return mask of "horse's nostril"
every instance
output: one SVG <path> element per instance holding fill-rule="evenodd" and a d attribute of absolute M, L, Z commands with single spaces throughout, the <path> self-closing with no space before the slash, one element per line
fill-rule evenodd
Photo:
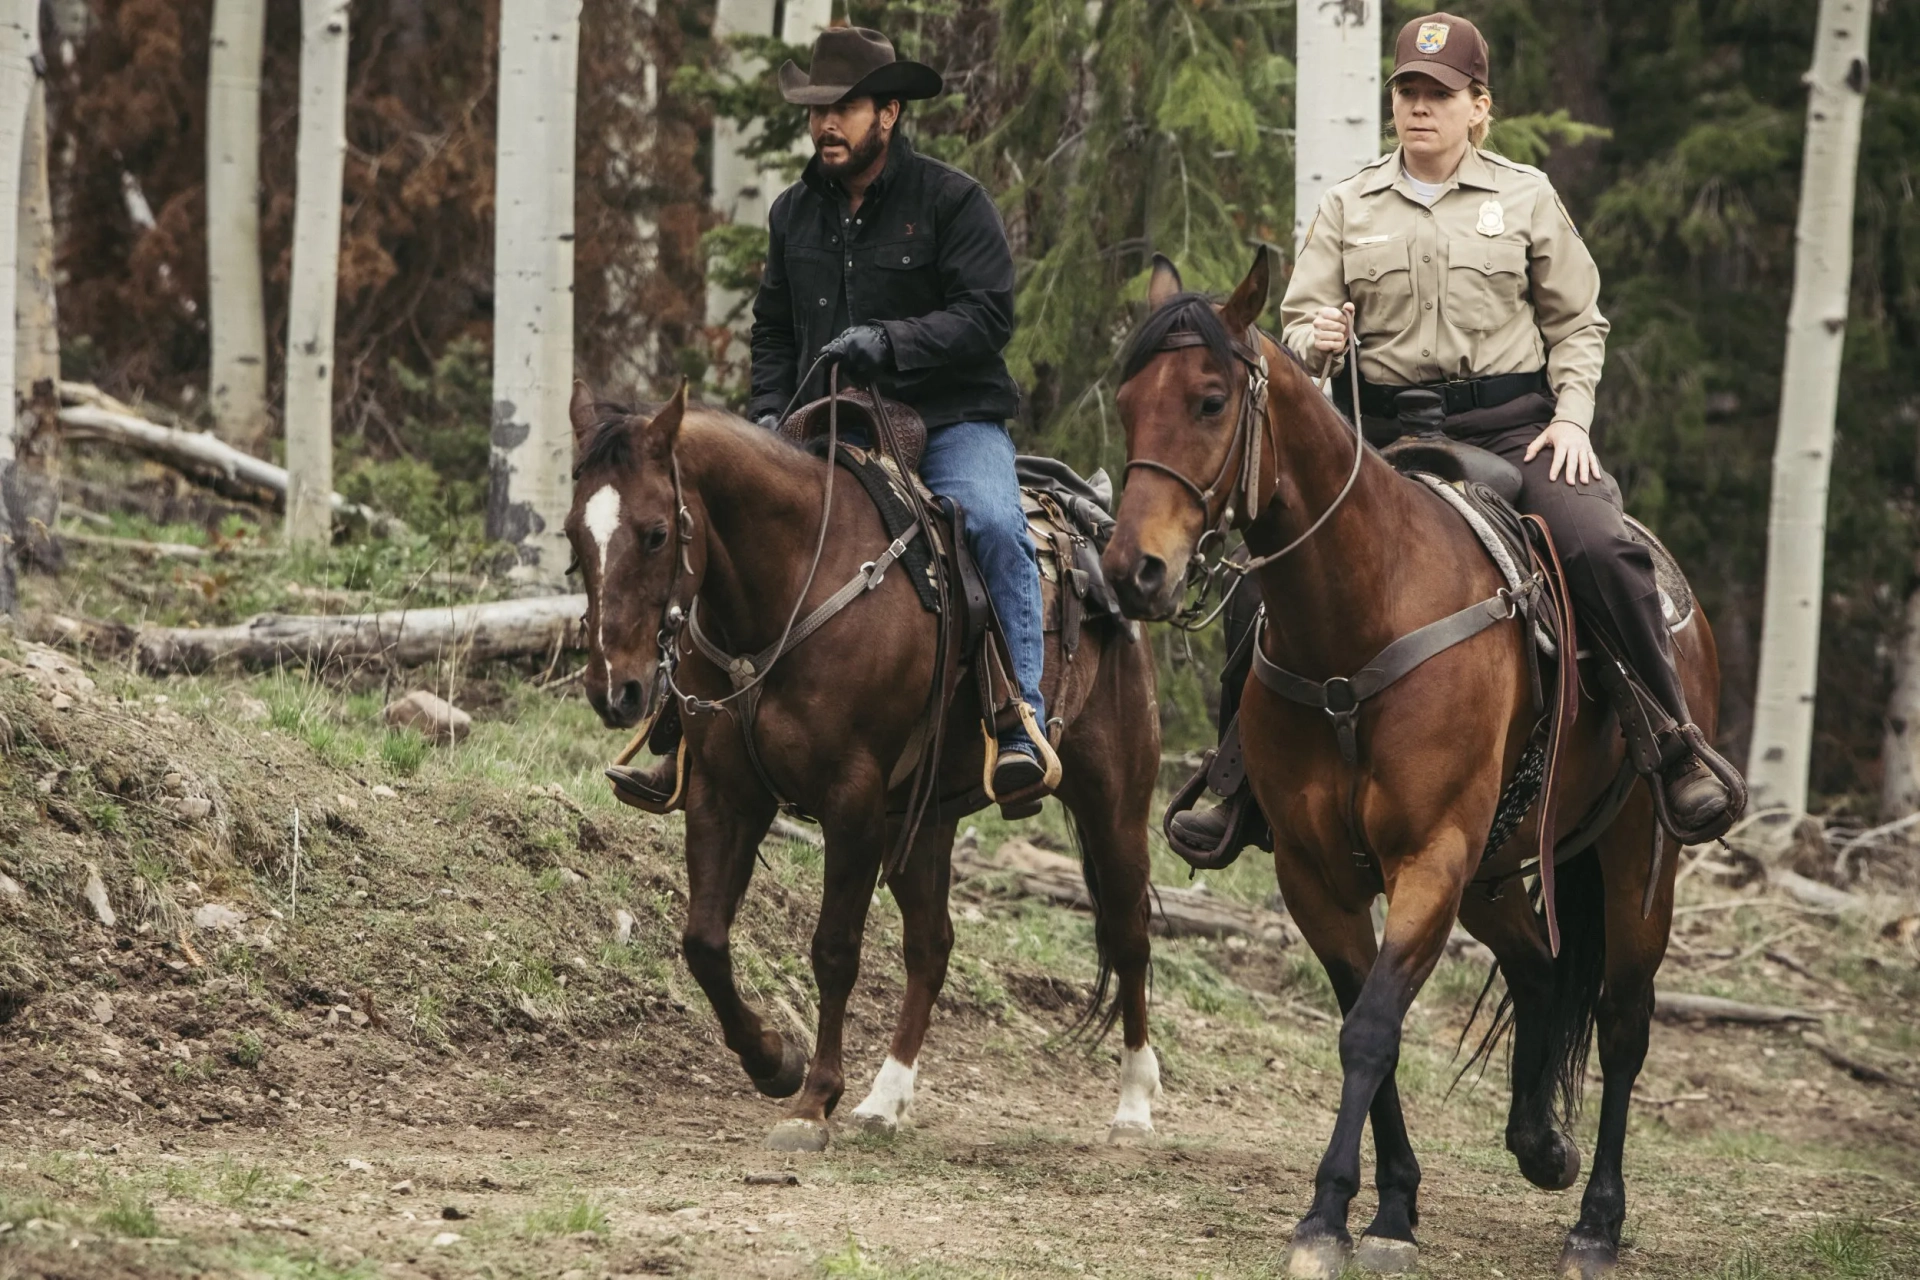
<path fill-rule="evenodd" d="M 620 686 L 618 696 L 618 709 L 624 714 L 636 714 L 643 708 L 644 692 L 641 683 L 636 680 L 629 680 Z"/>
<path fill-rule="evenodd" d="M 1166 584 L 1167 576 L 1167 567 L 1165 561 L 1154 555 L 1143 555 L 1133 575 L 1135 586 L 1142 596 L 1150 599 L 1158 596 Z"/>

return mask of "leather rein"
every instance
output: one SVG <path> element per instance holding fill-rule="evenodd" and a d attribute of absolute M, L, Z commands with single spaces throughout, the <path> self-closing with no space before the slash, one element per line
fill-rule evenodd
<path fill-rule="evenodd" d="M 1187 632 L 1203 629 L 1221 613 L 1232 594 L 1231 586 L 1219 591 L 1219 602 L 1208 611 L 1207 600 L 1227 576 L 1243 577 L 1292 553 L 1318 532 L 1349 497 L 1357 481 L 1367 452 L 1358 414 L 1352 419 L 1355 441 L 1354 460 L 1344 485 L 1330 505 L 1305 530 L 1277 551 L 1239 562 L 1229 559 L 1222 548 L 1238 514 L 1251 521 L 1264 511 L 1259 490 L 1263 448 L 1273 424 L 1268 397 L 1270 367 L 1263 347 L 1266 338 L 1256 326 L 1247 330 L 1247 340 L 1229 339 L 1230 351 L 1247 369 L 1247 379 L 1233 435 L 1213 478 L 1204 488 L 1173 466 L 1148 458 L 1130 459 L 1126 464 L 1127 474 L 1137 468 L 1162 474 L 1177 482 L 1200 507 L 1203 522 L 1213 517 L 1213 502 L 1224 493 L 1226 500 L 1217 518 L 1196 543 L 1187 571 L 1188 586 L 1200 588 L 1194 598 L 1169 623 Z M 1207 346 L 1207 339 L 1200 333 L 1184 330 L 1169 333 L 1156 350 L 1169 351 Z M 1347 363 L 1357 406 L 1359 393 L 1358 346 L 1349 329 Z M 1318 383 L 1323 392 L 1331 373 L 1331 360 Z M 1229 482 L 1237 460 L 1241 464 L 1237 475 Z"/>

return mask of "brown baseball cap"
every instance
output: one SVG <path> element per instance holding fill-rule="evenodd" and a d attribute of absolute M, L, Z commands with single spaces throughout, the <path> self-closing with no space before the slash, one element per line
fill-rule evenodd
<path fill-rule="evenodd" d="M 1472 82 L 1489 83 L 1489 61 L 1487 44 L 1476 26 L 1466 19 L 1443 11 L 1411 20 L 1402 27 L 1397 38 L 1392 80 L 1406 74 L 1425 74 L 1452 90 L 1466 89 Z"/>

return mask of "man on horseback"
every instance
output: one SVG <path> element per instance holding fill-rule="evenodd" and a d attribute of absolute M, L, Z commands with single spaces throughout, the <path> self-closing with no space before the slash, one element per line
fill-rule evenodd
<path fill-rule="evenodd" d="M 819 35 L 807 73 L 787 61 L 777 76 L 786 101 L 807 107 L 816 156 L 772 206 L 767 264 L 754 305 L 751 417 L 771 428 L 790 404 L 826 394 L 824 364 L 803 388 L 800 376 L 822 356 L 837 358 L 845 374 L 918 411 L 929 431 L 920 474 L 930 490 L 965 508 L 969 546 L 981 567 L 1010 652 L 1014 677 L 1039 726 L 1047 724 L 1041 687 L 1044 641 L 1038 559 L 1027 530 L 1006 422 L 1018 409 L 1019 392 L 1001 356 L 1012 330 L 1014 270 L 1004 228 L 993 201 L 971 176 L 916 152 L 900 127 L 906 101 L 938 96 L 943 78 L 923 64 L 898 59 L 885 35 L 865 28 L 834 28 Z M 1045 772 L 1025 728 L 1013 728 L 1000 738 L 993 790 L 1003 797 L 1035 788 Z"/>
<path fill-rule="evenodd" d="M 1655 778 L 1677 838 L 1712 829 L 1732 804 L 1728 787 L 1700 760 L 1681 730 L 1692 720 L 1675 669 L 1650 550 L 1627 531 L 1618 486 L 1600 465 L 1589 436 L 1609 325 L 1598 309 L 1599 272 L 1545 174 L 1481 149 L 1492 114 L 1487 46 L 1472 22 L 1440 12 L 1407 22 L 1399 36 L 1391 85 L 1398 149 L 1327 191 L 1283 299 L 1284 342 L 1314 370 L 1342 370 L 1351 332 L 1359 346 L 1361 412 L 1369 439 L 1380 445 L 1399 434 L 1400 394 L 1417 388 L 1441 394 L 1446 435 L 1490 451 L 1518 467 L 1524 479 L 1518 505 L 1548 522 L 1583 622 L 1604 632 L 1658 706 Z M 1168 830 L 1176 849 L 1197 865 L 1223 866 L 1264 827 L 1243 780 L 1222 805 L 1173 815 Z M 1229 635 L 1234 659 L 1223 674 L 1221 756 L 1238 759 L 1233 714 L 1250 669 L 1252 646 Z M 1333 380 L 1342 409 L 1354 412 L 1346 377 Z M 1231 610 L 1247 619 L 1237 631 L 1249 633 L 1252 609 Z"/>

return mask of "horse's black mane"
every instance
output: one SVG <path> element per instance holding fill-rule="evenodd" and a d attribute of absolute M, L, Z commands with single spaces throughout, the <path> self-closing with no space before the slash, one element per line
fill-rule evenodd
<path fill-rule="evenodd" d="M 1222 370 L 1230 370 L 1233 364 L 1232 339 L 1219 317 L 1214 300 L 1204 293 L 1188 291 L 1177 294 L 1150 313 L 1131 336 L 1123 353 L 1121 383 L 1130 380 L 1154 357 L 1171 333 L 1190 332 L 1200 336 L 1209 354 Z"/>

